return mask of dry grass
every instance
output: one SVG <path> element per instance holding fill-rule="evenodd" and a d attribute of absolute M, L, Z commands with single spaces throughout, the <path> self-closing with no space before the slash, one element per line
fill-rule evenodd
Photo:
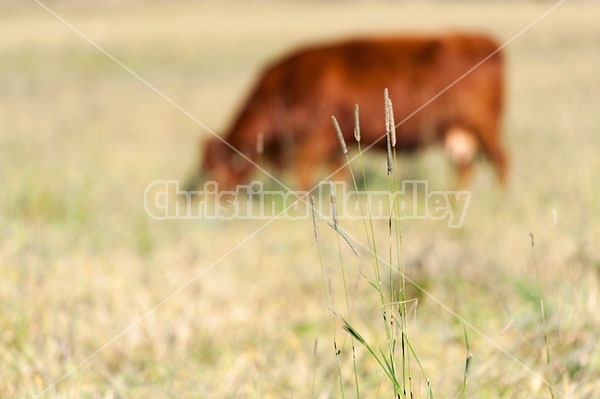
<path fill-rule="evenodd" d="M 45 397 L 332 397 L 337 368 L 311 221 L 275 221 L 216 264 L 219 258 L 265 223 L 260 221 L 152 221 L 143 211 L 143 190 L 154 179 L 183 179 L 195 162 L 196 141 L 206 132 L 38 6 L 4 6 L 0 11 L 0 189 L 0 398 L 34 397 L 48 387 Z M 522 363 L 539 375 L 546 373 L 544 335 L 529 233 L 536 235 L 535 253 L 545 305 L 551 377 L 556 385 L 555 397 L 594 398 L 600 394 L 600 258 L 599 243 L 600 119 L 600 60 L 598 4 L 566 3 L 507 48 L 509 91 L 505 134 L 511 157 L 511 186 L 505 194 L 497 190 L 490 167 L 479 167 L 465 226 L 451 231 L 442 222 L 408 221 L 402 226 L 406 273 L 440 302 L 413 289 L 409 297 L 420 297 L 415 320 L 408 325 L 411 341 L 430 378 L 437 398 L 455 398 L 463 384 L 465 347 L 463 326 L 450 309 L 495 342 L 496 346 L 467 326 L 472 359 L 468 384 L 470 398 L 550 398 L 547 388 Z M 116 6 L 57 6 L 57 12 L 204 123 L 221 132 L 264 61 L 298 43 L 350 34 L 416 30 L 485 29 L 505 41 L 550 7 L 547 3 L 474 4 L 308 3 L 193 3 Z M 376 326 L 380 317 L 378 299 L 357 273 L 358 267 L 350 250 L 342 246 L 353 310 L 353 323 L 376 347 L 386 345 Z M 418 159 L 400 159 L 400 175 L 429 179 L 433 187 L 446 187 L 451 175 L 440 151 L 429 151 Z M 363 397 L 390 397 L 391 389 L 373 359 L 359 346 L 357 362 Z M 321 229 L 321 254 L 327 270 L 340 270 L 335 233 Z M 340 361 L 347 386 L 353 386 L 352 360 L 340 323 L 338 337 L 345 339 Z M 191 283 L 92 357 L 88 357 L 192 279 Z M 343 311 L 342 277 L 335 271 L 332 284 L 338 310 Z M 374 158 L 369 167 L 385 177 L 385 159 Z M 377 239 L 386 244 L 388 223 L 376 223 Z M 340 221 L 342 226 L 362 238 L 362 224 Z M 69 377 L 52 384 L 83 362 Z"/>

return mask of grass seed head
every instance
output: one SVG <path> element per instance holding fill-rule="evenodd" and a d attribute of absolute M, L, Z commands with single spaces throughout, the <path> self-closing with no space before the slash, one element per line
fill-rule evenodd
<path fill-rule="evenodd" d="M 387 165 L 387 172 L 389 176 L 393 171 L 393 160 L 392 153 L 391 136 L 388 134 L 386 134 L 386 141 L 387 147 L 386 145 Z"/>
<path fill-rule="evenodd" d="M 332 121 L 338 137 L 342 151 L 344 155 L 348 154 L 348 150 L 340 127 L 338 122 L 336 118 L 332 114 Z"/>
<path fill-rule="evenodd" d="M 392 129 L 393 119 L 393 114 L 391 101 L 389 98 L 388 88 L 384 88 L 384 95 L 385 117 L 386 134 L 387 166 L 387 172 L 389 176 L 393 171 L 392 144 L 392 140 L 395 146 L 395 134 L 392 133 L 393 128 Z"/>
<path fill-rule="evenodd" d="M 316 214 L 315 207 L 315 201 L 314 196 L 310 196 L 310 204 L 312 212 L 313 222 L 314 234 L 317 245 L 320 241 L 320 236 L 318 224 L 318 215 Z"/>
<path fill-rule="evenodd" d="M 396 144 L 396 129 L 394 116 L 393 107 L 391 99 L 388 98 L 389 109 L 390 119 L 390 126 L 391 146 L 393 148 L 395 148 Z"/>
<path fill-rule="evenodd" d="M 336 193 L 336 189 L 335 185 L 332 180 L 331 182 L 330 180 L 330 197 L 331 209 L 332 217 L 334 228 L 337 232 L 338 228 L 336 227 L 338 226 L 337 221 L 337 212 Z"/>
<path fill-rule="evenodd" d="M 389 94 L 387 89 L 385 89 L 384 94 L 385 119 L 386 127 L 386 134 L 390 136 L 391 147 L 394 148 L 396 145 L 396 129 L 393 108 L 392 100 L 390 99 Z"/>
<path fill-rule="evenodd" d="M 360 132 L 359 110 L 359 108 L 358 104 L 354 104 L 354 132 L 355 140 L 359 143 L 361 139 Z"/>

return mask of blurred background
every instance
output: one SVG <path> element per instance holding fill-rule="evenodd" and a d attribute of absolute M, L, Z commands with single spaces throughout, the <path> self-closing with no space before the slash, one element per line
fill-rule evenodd
<path fill-rule="evenodd" d="M 43 2 L 2 1 L 0 9 L 0 319 L 0 398 L 46 397 L 340 397 L 339 373 L 347 396 L 354 396 L 354 372 L 349 337 L 327 309 L 326 296 L 334 297 L 333 309 L 346 317 L 340 266 L 346 267 L 354 322 L 377 348 L 385 345 L 377 296 L 359 272 L 361 264 L 344 244 L 339 254 L 337 239 L 324 223 L 320 246 L 314 242 L 312 221 L 177 221 L 154 221 L 144 213 L 144 188 L 156 179 L 184 180 L 197 164 L 197 143 L 211 134 L 189 116 L 222 133 L 262 67 L 272 59 L 305 44 L 351 36 L 473 31 L 488 33 L 504 44 L 558 3 L 554 2 L 207 1 Z M 408 275 L 432 296 L 410 286 L 409 297 L 419 301 L 407 330 L 428 377 L 414 371 L 414 397 L 426 397 L 426 378 L 430 379 L 435 397 L 450 398 L 462 392 L 466 352 L 472 353 L 468 392 L 471 397 L 510 398 L 564 397 L 593 398 L 600 394 L 600 255 L 599 244 L 600 166 L 600 31 L 598 2 L 565 2 L 511 42 L 505 49 L 507 90 L 503 137 L 511 160 L 509 188 L 498 189 L 492 170 L 484 161 L 478 165 L 464 228 L 451 231 L 443 221 L 406 221 L 402 226 L 402 258 Z M 447 188 L 454 175 L 443 151 L 433 148 L 418 156 L 398 159 L 402 177 L 428 179 L 434 188 Z M 358 377 L 363 397 L 391 397 L 393 392 L 383 372 L 363 347 L 357 348 Z M 387 255 L 387 222 L 375 223 L 376 241 Z M 367 167 L 385 177 L 385 159 L 373 156 Z M 367 242 L 362 224 L 345 222 L 344 227 Z M 465 345 L 463 321 L 468 321 L 469 350 Z M 545 325 L 540 308 L 540 291 L 545 305 Z M 332 338 L 342 350 L 336 361 Z M 324 288 L 321 262 L 331 289 Z"/>

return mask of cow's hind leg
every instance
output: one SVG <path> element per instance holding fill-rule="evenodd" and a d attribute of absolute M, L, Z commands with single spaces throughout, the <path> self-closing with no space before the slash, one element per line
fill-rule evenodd
<path fill-rule="evenodd" d="M 507 157 L 502 147 L 497 138 L 496 133 L 491 135 L 483 135 L 481 139 L 481 143 L 483 151 L 494 167 L 496 172 L 497 177 L 501 185 L 505 187 L 507 183 Z"/>
<path fill-rule="evenodd" d="M 506 187 L 508 177 L 507 166 L 507 158 L 505 153 L 501 146 L 496 142 L 492 143 L 484 143 L 484 149 L 487 155 L 495 167 L 497 176 L 500 183 L 504 187 Z"/>
<path fill-rule="evenodd" d="M 473 132 L 467 129 L 456 127 L 452 127 L 446 132 L 445 139 L 445 149 L 456 166 L 458 171 L 458 183 L 460 187 L 464 187 L 468 185 L 472 178 L 473 161 L 478 151 L 479 144 Z"/>

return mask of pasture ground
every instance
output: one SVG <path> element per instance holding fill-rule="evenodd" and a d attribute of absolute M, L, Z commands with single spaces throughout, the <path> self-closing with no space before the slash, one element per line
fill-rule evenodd
<path fill-rule="evenodd" d="M 38 5 L 0 5 L 0 376 L 0 398 L 32 398 L 41 393 L 51 398 L 218 397 L 339 397 L 331 327 L 311 221 L 276 220 L 230 253 L 265 221 L 153 221 L 143 211 L 144 188 L 155 179 L 184 179 L 196 163 L 197 140 L 210 134 Z M 551 398 L 542 377 L 553 383 L 555 398 L 597 398 L 600 394 L 600 139 L 600 24 L 600 3 L 568 1 L 506 47 L 508 83 L 505 141 L 511 157 L 510 186 L 505 193 L 497 188 L 490 167 L 478 164 L 466 221 L 462 229 L 448 229 L 444 222 L 416 220 L 403 222 L 403 256 L 408 277 L 425 287 L 430 297 L 412 288 L 409 297 L 420 299 L 407 330 L 438 398 L 453 398 L 461 391 L 466 353 L 463 324 L 449 309 L 469 323 L 467 329 L 472 357 L 467 396 L 477 398 Z M 51 6 L 62 17 L 211 129 L 222 132 L 262 64 L 298 44 L 349 35 L 477 29 L 488 31 L 505 42 L 553 6 L 546 2 L 473 3 L 283 2 L 164 2 L 153 4 L 106 5 L 61 4 Z M 349 249 L 342 245 L 343 264 L 350 282 L 354 322 L 377 347 L 385 346 L 377 297 L 364 279 L 358 277 L 359 265 Z M 453 177 L 440 150 L 431 150 L 417 158 L 400 158 L 398 167 L 405 178 L 428 178 L 433 189 L 448 188 Z M 339 314 L 345 314 L 336 236 L 321 222 L 321 251 Z M 357 359 L 362 397 L 391 397 L 391 386 L 368 353 L 358 346 Z M 349 339 L 337 323 L 336 330 L 346 396 L 354 395 Z M 387 256 L 387 222 L 375 223 L 379 251 Z M 539 303 L 536 264 L 546 312 L 546 347 Z M 385 159 L 376 156 L 368 161 L 373 173 L 385 174 Z M 363 240 L 362 223 L 341 221 L 342 226 Z M 425 377 L 414 371 L 415 393 L 424 398 Z"/>

